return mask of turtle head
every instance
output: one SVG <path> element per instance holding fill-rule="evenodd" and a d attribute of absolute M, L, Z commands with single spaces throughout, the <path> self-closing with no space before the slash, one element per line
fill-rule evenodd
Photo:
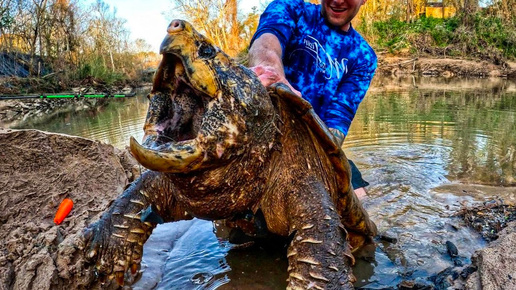
<path fill-rule="evenodd" d="M 152 170 L 166 172 L 185 173 L 226 163 L 238 156 L 242 155 L 258 142 L 267 142 L 262 135 L 263 127 L 272 120 L 273 107 L 265 89 L 250 70 L 237 64 L 209 40 L 199 33 L 187 22 L 180 20 L 173 20 L 167 30 L 167 35 L 161 45 L 162 60 L 154 77 L 152 92 L 148 96 L 150 103 L 144 127 L 145 134 L 141 145 L 132 137 L 130 144 L 131 152 L 142 165 Z"/>

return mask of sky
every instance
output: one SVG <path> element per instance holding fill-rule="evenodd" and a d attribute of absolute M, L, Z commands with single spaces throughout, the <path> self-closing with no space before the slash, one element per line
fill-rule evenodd
<path fill-rule="evenodd" d="M 117 11 L 116 14 L 118 18 L 122 18 L 127 21 L 125 26 L 131 33 L 131 39 L 134 40 L 140 38 L 145 40 L 152 47 L 152 51 L 158 53 L 160 45 L 166 34 L 166 30 L 169 23 L 175 16 L 164 16 L 172 10 L 173 4 L 173 0 L 102 0 L 112 8 L 116 7 Z M 264 0 L 240 0 L 239 4 L 243 11 L 251 11 L 251 7 L 255 6 L 260 7 Z"/>

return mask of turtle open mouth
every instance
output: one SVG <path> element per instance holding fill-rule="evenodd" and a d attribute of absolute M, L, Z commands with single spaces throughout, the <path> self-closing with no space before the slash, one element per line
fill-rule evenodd
<path fill-rule="evenodd" d="M 148 113 L 155 115 L 151 122 L 145 126 L 146 137 L 150 137 L 148 134 L 156 135 L 152 138 L 145 138 L 144 145 L 150 148 L 155 147 L 159 147 L 164 144 L 172 142 L 179 142 L 194 139 L 197 135 L 200 129 L 205 109 L 205 102 L 210 98 L 202 92 L 195 89 L 189 81 L 183 64 L 180 58 L 171 53 L 165 53 L 155 79 L 153 90 L 154 95 L 159 99 L 155 100 L 157 104 L 150 104 L 153 111 Z"/>
<path fill-rule="evenodd" d="M 184 172 L 187 168 L 192 169 L 195 163 L 199 163 L 202 158 L 202 149 L 198 137 L 205 112 L 206 105 L 210 98 L 207 94 L 195 88 L 190 81 L 181 58 L 171 53 L 164 53 L 163 58 L 154 79 L 153 88 L 149 96 L 150 104 L 144 129 L 145 134 L 142 146 L 132 138 L 130 144 L 131 150 L 136 159 L 144 166 L 152 170 L 172 172 Z"/>

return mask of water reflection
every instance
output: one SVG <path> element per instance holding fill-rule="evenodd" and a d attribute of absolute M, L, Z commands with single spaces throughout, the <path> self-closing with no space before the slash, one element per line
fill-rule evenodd
<path fill-rule="evenodd" d="M 364 176 L 370 183 L 369 196 L 364 205 L 382 232 L 397 239 L 396 243 L 378 242 L 377 248 L 363 250 L 353 270 L 358 279 L 356 286 L 371 289 L 395 287 L 403 280 L 415 280 L 432 275 L 453 264 L 446 252 L 445 241 L 452 241 L 458 247 L 460 256 L 466 263 L 473 252 L 484 245 L 477 234 L 461 225 L 459 221 L 449 217 L 462 203 L 487 200 L 497 196 L 515 200 L 516 134 L 516 85 L 505 80 L 410 78 L 376 78 L 373 86 L 360 107 L 345 143 L 346 154 L 357 163 Z M 141 289 L 166 289 L 180 286 L 187 289 L 242 289 L 251 286 L 255 289 L 281 289 L 285 287 L 286 261 L 281 255 L 264 249 L 228 253 L 228 244 L 220 234 L 215 235 L 211 222 L 195 220 L 165 226 L 151 237 L 158 242 L 145 249 L 144 279 L 140 280 Z M 140 139 L 148 101 L 142 96 L 111 103 L 97 112 L 63 114 L 51 122 L 26 124 L 24 128 L 34 128 L 94 138 L 121 148 L 126 147 L 130 135 Z"/>
<path fill-rule="evenodd" d="M 141 140 L 143 136 L 143 127 L 148 105 L 148 101 L 146 97 L 146 90 L 134 97 L 130 97 L 122 99 L 114 99 L 102 106 L 88 110 L 73 112 L 62 112 L 55 115 L 52 119 L 44 118 L 38 118 L 25 121 L 14 128 L 21 129 L 35 129 L 52 132 L 57 132 L 72 135 L 82 136 L 88 138 L 101 141 L 112 145 L 118 148 L 124 148 L 129 145 L 129 136 L 134 136 L 137 140 Z"/>
<path fill-rule="evenodd" d="M 514 179 L 516 132 L 516 89 L 513 84 L 507 81 L 497 80 L 494 87 L 488 86 L 482 90 L 478 88 L 478 83 L 487 80 L 461 81 L 469 86 L 457 91 L 454 85 L 431 87 L 425 80 L 434 85 L 435 78 L 421 79 L 418 84 L 410 89 L 377 93 L 370 93 L 361 105 L 345 144 L 349 148 L 377 144 L 412 144 L 417 143 L 441 145 L 451 150 L 446 165 L 449 179 L 478 183 L 507 186 L 516 184 Z"/>
<path fill-rule="evenodd" d="M 364 204 L 381 231 L 397 239 L 397 243 L 379 243 L 372 263 L 360 262 L 355 268 L 355 273 L 369 273 L 360 277 L 357 285 L 369 289 L 381 289 L 388 286 L 394 287 L 403 280 L 414 280 L 437 273 L 453 264 L 446 252 L 445 242 L 449 240 L 458 246 L 460 254 L 466 263 L 473 252 L 484 245 L 475 232 L 461 226 L 458 220 L 449 217 L 462 203 L 490 199 L 498 195 L 513 198 L 514 189 L 500 186 L 514 185 L 514 148 L 516 141 L 514 116 L 516 111 L 516 95 L 513 84 L 497 81 L 493 86 L 480 89 L 479 82 L 462 81 L 463 89 L 456 89 L 457 84 L 435 83 L 435 79 L 412 79 L 408 82 L 387 79 L 371 92 L 361 105 L 345 143 L 346 153 L 362 169 L 365 179 L 372 181 L 369 191 L 371 197 Z M 476 194 L 468 194 L 471 184 L 475 184 Z M 390 80 L 392 90 L 383 91 Z"/>
<path fill-rule="evenodd" d="M 144 246 L 144 255 L 142 263 L 143 274 L 141 279 L 134 285 L 132 289 L 216 289 L 229 282 L 228 274 L 231 270 L 230 266 L 226 261 L 226 256 L 230 246 L 228 242 L 218 239 L 213 233 L 213 223 L 195 219 L 191 221 L 183 221 L 159 225 Z"/>

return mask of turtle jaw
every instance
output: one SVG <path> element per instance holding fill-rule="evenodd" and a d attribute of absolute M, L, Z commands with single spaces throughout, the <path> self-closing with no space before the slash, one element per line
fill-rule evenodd
<path fill-rule="evenodd" d="M 131 136 L 130 143 L 130 149 L 133 155 L 137 160 L 141 164 L 148 169 L 156 171 L 177 173 L 193 171 L 199 167 L 203 158 L 202 149 L 196 139 L 190 140 L 182 144 L 174 143 L 165 145 L 158 149 L 150 149 L 141 145 Z"/>
<path fill-rule="evenodd" d="M 205 154 L 202 146 L 203 134 L 201 130 L 206 104 L 212 98 L 201 91 L 195 89 L 189 81 L 181 58 L 176 55 L 165 53 L 155 77 L 152 91 L 149 96 L 150 104 L 144 128 L 145 134 L 141 146 L 132 136 L 130 142 L 130 150 L 139 163 L 150 170 L 176 173 L 193 171 L 201 166 Z"/>

